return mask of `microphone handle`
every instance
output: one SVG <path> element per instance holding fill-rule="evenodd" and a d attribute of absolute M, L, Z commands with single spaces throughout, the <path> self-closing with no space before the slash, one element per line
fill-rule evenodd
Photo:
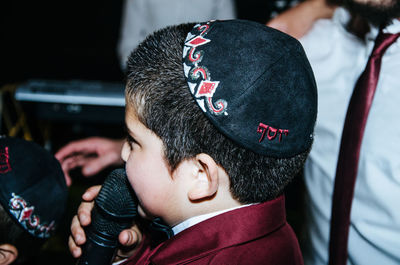
<path fill-rule="evenodd" d="M 87 241 L 82 248 L 82 255 L 79 259 L 76 265 L 110 265 L 113 261 L 116 250 L 116 247 L 98 245 L 100 244 L 94 242 L 89 238 L 88 237 Z"/>

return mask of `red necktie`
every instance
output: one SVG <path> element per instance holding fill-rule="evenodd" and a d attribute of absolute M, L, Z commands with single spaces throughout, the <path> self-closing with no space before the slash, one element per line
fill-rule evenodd
<path fill-rule="evenodd" d="M 361 144 L 368 115 L 373 99 L 376 88 L 378 82 L 382 56 L 388 47 L 397 40 L 400 34 L 387 34 L 380 32 L 375 41 L 375 45 L 369 58 L 366 68 L 359 78 L 355 86 L 348 108 L 342 134 L 341 143 L 336 173 L 332 204 L 332 210 L 330 234 L 329 257 L 329 265 L 345 265 L 347 260 L 347 252 L 348 236 L 350 221 L 350 214 L 357 172 Z"/>

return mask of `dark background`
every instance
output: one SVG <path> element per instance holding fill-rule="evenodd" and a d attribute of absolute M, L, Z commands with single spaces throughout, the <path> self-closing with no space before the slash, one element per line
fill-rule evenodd
<path fill-rule="evenodd" d="M 72 78 L 79 79 L 122 80 L 123 76 L 120 70 L 116 55 L 116 46 L 119 34 L 122 0 L 95 0 L 79 1 L 73 0 L 71 1 L 1 1 L 0 8 L 0 17 L 1 25 L 0 29 L 1 43 L 0 53 L 1 63 L 0 85 L 12 82 L 18 82 L 31 78 L 68 79 Z M 264 23 L 270 16 L 273 1 L 237 0 L 238 17 L 257 21 Z"/>
<path fill-rule="evenodd" d="M 73 78 L 111 80 L 121 80 L 122 75 L 120 71 L 115 49 L 119 32 L 120 19 L 122 0 L 102 1 L 71 1 L 2 1 L 1 14 L 1 48 L 0 52 L 1 62 L 1 80 L 2 84 L 10 82 L 20 81 L 30 78 L 41 78 L 64 79 Z"/>
<path fill-rule="evenodd" d="M 116 138 L 123 137 L 124 132 L 121 122 L 110 123 L 84 120 L 77 118 L 70 120 L 51 120 L 44 119 L 37 114 L 35 105 L 19 103 L 14 101 L 12 91 L 20 84 L 30 79 L 68 80 L 72 79 L 87 80 L 96 80 L 108 82 L 124 82 L 124 76 L 117 58 L 116 49 L 119 33 L 122 4 L 122 0 L 97 0 L 79 1 L 0 1 L 0 86 L 2 94 L 3 106 L 8 112 L 1 113 L 3 123 L 6 116 L 12 121 L 18 121 L 21 112 L 26 116 L 25 123 L 35 141 L 45 146 L 54 152 L 69 141 L 95 135 Z M 67 240 L 70 222 L 81 200 L 80 196 L 87 187 L 100 183 L 112 169 L 108 169 L 94 178 L 86 179 L 81 176 L 78 170 L 72 173 L 75 182 L 70 188 L 70 198 L 68 206 L 68 213 L 56 237 L 52 238 L 47 244 L 45 254 L 40 260 L 31 264 L 73 264 L 74 262 L 67 250 Z M 278 11 L 274 6 L 275 1 L 269 0 L 236 0 L 238 18 L 252 20 L 264 23 L 269 19 L 272 12 Z M 11 132 L 4 126 L 0 126 L 0 134 L 8 134 Z M 21 130 L 15 135 L 22 138 L 25 133 Z M 296 220 L 298 215 L 293 215 Z M 282 8 L 288 8 L 288 4 Z"/>

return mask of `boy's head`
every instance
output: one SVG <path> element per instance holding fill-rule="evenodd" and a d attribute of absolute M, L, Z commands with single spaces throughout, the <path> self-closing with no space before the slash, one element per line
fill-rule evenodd
<path fill-rule="evenodd" d="M 311 68 L 299 42 L 283 33 L 254 22 L 235 20 L 231 21 L 216 21 L 198 24 L 185 24 L 163 29 L 148 37 L 129 57 L 126 94 L 127 106 L 127 125 L 130 117 L 134 117 L 159 138 L 163 147 L 162 151 L 169 171 L 173 172 L 184 162 L 195 158 L 200 154 L 206 154 L 229 175 L 229 188 L 233 197 L 241 203 L 254 203 L 270 200 L 282 193 L 283 189 L 302 167 L 312 143 L 317 103 L 316 86 Z"/>
<path fill-rule="evenodd" d="M 65 209 L 67 197 L 67 190 L 65 180 L 59 162 L 47 151 L 37 144 L 20 139 L 14 138 L 0 138 L 0 253 L 0 263 L 8 264 L 14 261 L 22 261 L 37 253 L 43 243 L 53 234 L 54 230 L 61 220 Z"/>

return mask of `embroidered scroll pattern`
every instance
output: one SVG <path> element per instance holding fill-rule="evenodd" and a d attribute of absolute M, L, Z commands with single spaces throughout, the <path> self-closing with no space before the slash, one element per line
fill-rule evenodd
<path fill-rule="evenodd" d="M 184 70 L 191 92 L 196 98 L 197 102 L 204 112 L 208 110 L 211 114 L 218 115 L 224 114 L 225 115 L 229 115 L 226 111 L 227 103 L 225 99 L 220 99 L 214 102 L 213 99 L 214 94 L 220 82 L 211 80 L 211 76 L 209 71 L 206 66 L 200 65 L 204 55 L 204 50 L 200 49 L 202 45 L 206 45 L 212 40 L 205 38 L 205 37 L 210 28 L 211 21 L 204 24 L 197 24 L 194 28 L 191 33 L 189 33 L 186 39 L 183 55 L 184 63 Z"/>

